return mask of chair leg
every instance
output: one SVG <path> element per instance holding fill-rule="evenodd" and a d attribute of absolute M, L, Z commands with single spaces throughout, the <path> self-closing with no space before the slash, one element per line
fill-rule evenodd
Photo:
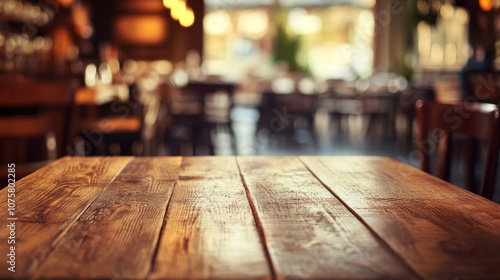
<path fill-rule="evenodd" d="M 234 131 L 232 122 L 228 123 L 229 134 L 230 136 L 231 150 L 233 155 L 238 155 L 237 141 L 236 138 L 235 131 Z"/>
<path fill-rule="evenodd" d="M 440 134 L 438 152 L 438 177 L 446 181 L 449 181 L 450 177 L 451 162 L 452 138 L 449 133 L 442 132 Z"/>
<path fill-rule="evenodd" d="M 469 138 L 467 141 L 466 146 L 467 144 L 466 150 L 466 175 L 465 179 L 466 185 L 469 189 L 471 191 L 475 193 L 478 193 L 477 184 L 476 186 L 475 179 L 475 165 L 477 157 L 477 154 L 478 144 L 477 140 L 473 138 Z"/>

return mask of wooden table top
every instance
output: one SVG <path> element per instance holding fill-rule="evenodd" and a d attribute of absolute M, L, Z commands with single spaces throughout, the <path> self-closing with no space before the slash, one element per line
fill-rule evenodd
<path fill-rule="evenodd" d="M 9 228 L 1 225 L 0 260 L 0 277 L 72 278 L 231 279 L 249 278 L 270 279 L 354 279 L 367 278 L 390 279 L 500 279 L 500 205 L 449 184 L 402 163 L 383 157 L 305 157 L 160 157 L 150 158 L 116 157 L 63 158 L 17 182 L 15 234 L 16 273 L 7 270 Z M 7 224 L 7 188 L 0 191 L 0 220 Z"/>

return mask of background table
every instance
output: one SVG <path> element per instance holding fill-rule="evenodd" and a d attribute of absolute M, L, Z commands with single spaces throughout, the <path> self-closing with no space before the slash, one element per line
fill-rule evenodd
<path fill-rule="evenodd" d="M 76 91 L 75 98 L 75 103 L 78 105 L 101 105 L 112 102 L 114 100 L 127 101 L 130 94 L 128 86 L 123 84 L 116 84 L 118 85 L 113 85 L 90 87 L 84 87 L 80 88 Z"/>
<path fill-rule="evenodd" d="M 6 262 L 8 227 L 0 226 L 1 246 L 0 277 L 129 278 L 267 278 L 334 278 L 351 279 L 362 278 L 435 279 L 500 278 L 500 206 L 494 203 L 391 159 L 375 157 L 171 157 L 145 158 L 121 157 L 96 158 L 76 158 L 66 157 L 17 182 L 16 273 L 7 272 Z M 7 189 L 0 191 L 0 220 L 7 224 Z"/>

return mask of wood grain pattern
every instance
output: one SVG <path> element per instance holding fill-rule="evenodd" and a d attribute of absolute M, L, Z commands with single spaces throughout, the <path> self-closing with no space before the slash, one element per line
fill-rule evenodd
<path fill-rule="evenodd" d="M 207 279 L 270 278 L 269 267 L 265 255 L 239 173 L 234 157 L 211 157 L 191 158 L 183 158 L 179 180 L 171 199 L 166 219 L 166 226 L 161 239 L 157 257 L 151 277 L 161 279 Z"/>
<path fill-rule="evenodd" d="M 329 157 L 300 157 L 310 170 L 338 197 L 347 205 L 396 252 L 410 264 L 423 278 L 438 279 L 467 279 L 471 278 L 492 279 L 500 278 L 500 217 L 500 206 L 492 202 L 429 175 L 421 171 L 390 159 L 383 158 Z"/>
<path fill-rule="evenodd" d="M 64 233 L 67 229 L 83 212 L 90 204 L 128 163 L 132 158 L 64 158 L 17 182 L 16 204 L 17 202 L 16 241 L 18 253 L 15 275 L 8 271 L 6 261 L 0 261 L 0 278 L 10 277 L 25 278 L 29 276 L 29 270 L 35 270 L 41 261 L 46 257 L 57 238 Z M 0 221 L 7 221 L 7 188 L 1 191 L 0 210 Z M 0 237 L 8 236 L 8 228 L 3 225 L 0 229 Z M 7 252 L 7 242 L 0 242 L 0 252 Z"/>
<path fill-rule="evenodd" d="M 36 271 L 34 277 L 64 278 L 145 278 L 150 269 L 169 199 L 177 179 L 181 158 L 135 158 L 93 203 L 64 235 L 59 238 L 56 246 Z M 81 269 L 81 263 L 85 264 L 85 270 Z"/>
<path fill-rule="evenodd" d="M 385 248 L 329 191 L 313 176 L 297 158 L 277 157 L 273 158 L 265 157 L 238 158 L 238 162 L 266 238 L 266 242 L 278 278 L 317 279 L 358 279 L 362 278 L 405 279 L 417 278 L 400 259 Z"/>
<path fill-rule="evenodd" d="M 409 166 L 387 158 L 375 157 L 171 157 L 145 158 L 119 157 L 106 158 L 100 157 L 77 158 L 60 159 L 18 182 L 16 224 L 16 274 L 7 271 L 6 259 L 0 261 L 0 278 L 51 278 L 204 279 L 408 279 L 500 279 L 500 205 L 447 183 Z M 6 257 L 9 228 L 0 226 L 0 253 Z M 0 192 L 0 221 L 7 220 L 7 188 Z"/>

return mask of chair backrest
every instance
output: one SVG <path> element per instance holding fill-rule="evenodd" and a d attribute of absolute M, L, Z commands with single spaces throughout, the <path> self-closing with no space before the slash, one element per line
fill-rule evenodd
<path fill-rule="evenodd" d="M 88 155 L 133 154 L 132 146 L 141 140 L 141 134 L 143 133 L 145 126 L 146 107 L 144 102 L 152 93 L 148 91 L 143 91 L 136 87 L 132 87 L 124 84 L 116 84 L 91 87 L 81 87 L 76 90 L 73 113 L 71 118 L 73 123 L 68 138 L 72 153 L 79 155 Z M 82 150 L 81 147 L 87 147 Z M 113 147 L 119 147 L 115 150 Z"/>
<path fill-rule="evenodd" d="M 461 102 L 454 104 L 445 104 L 428 101 L 419 100 L 417 103 L 417 117 L 419 128 L 419 135 L 417 143 L 421 158 L 421 167 L 423 171 L 430 172 L 430 157 L 435 150 L 436 144 L 438 147 L 437 177 L 449 181 L 450 175 L 452 147 L 452 135 L 455 133 L 460 133 L 470 137 L 470 143 L 476 140 L 486 141 L 487 145 L 486 161 L 484 165 L 484 171 L 480 189 L 478 193 L 483 196 L 492 199 L 496 171 L 500 137 L 500 116 L 498 108 L 495 105 L 465 102 Z M 474 162 L 475 158 L 473 151 L 469 152 L 468 167 L 467 173 L 469 177 L 468 184 L 471 184 L 473 180 Z M 433 139 L 428 138 L 428 132 L 438 130 L 439 143 L 433 142 Z M 469 148 L 473 149 L 475 145 L 469 145 Z"/>
<path fill-rule="evenodd" d="M 216 80 L 208 80 L 204 81 L 191 81 L 184 87 L 184 94 L 191 94 L 200 99 L 205 120 L 210 120 L 214 116 L 222 116 L 222 119 L 229 121 L 229 113 L 234 104 L 233 99 L 237 85 L 238 84 Z"/>
<path fill-rule="evenodd" d="M 162 97 L 167 105 L 169 113 L 174 118 L 174 122 L 178 122 L 181 118 L 184 123 L 187 119 L 189 123 L 196 123 L 202 126 L 205 122 L 214 123 L 226 123 L 230 122 L 230 112 L 234 105 L 233 97 L 238 84 L 221 81 L 213 80 L 195 81 L 189 81 L 185 86 L 179 86 L 172 82 L 168 83 L 167 87 L 163 89 L 164 93 Z"/>
<path fill-rule="evenodd" d="M 484 102 L 498 104 L 500 101 L 500 73 L 492 72 L 472 72 L 467 75 L 467 81 L 469 84 L 471 92 L 469 93 L 479 102 Z"/>

